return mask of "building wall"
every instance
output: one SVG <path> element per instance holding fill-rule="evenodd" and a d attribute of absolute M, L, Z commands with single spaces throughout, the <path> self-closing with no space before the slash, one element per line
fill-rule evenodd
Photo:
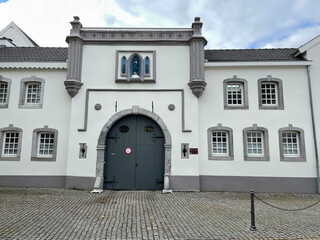
<path fill-rule="evenodd" d="M 173 46 L 159 45 L 142 46 L 132 45 L 113 45 L 109 46 L 103 45 L 85 45 L 83 51 L 82 76 L 83 86 L 78 94 L 72 99 L 71 114 L 70 139 L 68 160 L 67 175 L 70 177 L 79 176 L 91 178 L 96 176 L 97 146 L 97 141 L 103 127 L 112 116 L 116 113 L 115 106 L 117 101 L 117 112 L 127 109 L 131 109 L 135 105 L 152 112 L 152 102 L 154 107 L 154 113 L 160 116 L 166 125 L 172 137 L 172 162 L 171 175 L 176 176 L 186 175 L 198 177 L 199 173 L 198 155 L 191 155 L 189 159 L 181 160 L 181 143 L 189 143 L 191 147 L 198 147 L 198 100 L 192 93 L 187 83 L 189 82 L 189 46 L 177 45 Z M 137 52 L 145 50 L 156 50 L 156 83 L 115 83 L 115 74 L 116 50 L 136 50 Z M 90 92 L 88 114 L 88 129 L 84 132 L 80 132 L 76 129 L 83 128 L 84 124 L 85 106 L 85 99 L 86 89 L 107 89 L 110 91 Z M 185 117 L 185 127 L 193 131 L 189 133 L 182 132 L 182 108 L 181 91 L 166 91 L 166 89 L 184 90 Z M 88 157 L 85 159 L 79 159 L 79 143 L 87 143 L 88 147 Z M 112 89 L 141 89 L 148 90 L 152 89 L 163 90 L 158 92 L 113 92 Z M 94 110 L 94 106 L 98 103 L 102 105 L 101 111 Z M 175 104 L 175 110 L 171 112 L 168 108 L 169 104 Z"/>
<path fill-rule="evenodd" d="M 38 186 L 42 184 L 45 186 L 64 186 L 61 176 L 65 177 L 68 152 L 69 129 L 70 115 L 70 98 L 66 91 L 63 82 L 66 77 L 66 69 L 55 70 L 29 69 L 1 69 L 0 74 L 4 77 L 8 78 L 12 81 L 8 108 L 0 108 L 0 128 L 7 127 L 11 124 L 15 127 L 21 128 L 23 131 L 20 161 L 0 161 L 0 173 L 2 181 L 0 181 L 1 185 L 18 185 L 22 186 L 30 180 L 29 184 Z M 45 124 L 49 127 L 58 130 L 58 135 L 57 156 L 56 161 L 49 162 L 47 161 L 31 161 L 32 138 L 34 129 L 43 128 Z M 19 108 L 20 86 L 21 79 L 33 76 L 45 79 L 43 107 L 39 109 Z M 37 183 L 36 176 L 43 176 L 42 181 L 51 181 L 46 184 L 42 182 Z M 10 178 L 10 176 L 26 176 L 19 178 Z M 56 180 L 54 176 L 60 176 Z"/>
<path fill-rule="evenodd" d="M 313 140 L 313 132 L 312 128 L 307 76 L 306 67 L 292 66 L 280 66 L 278 67 L 206 67 L 206 78 L 207 86 L 203 95 L 199 100 L 199 145 L 200 175 L 203 176 L 202 187 L 203 190 L 219 190 L 223 189 L 236 190 L 250 190 L 250 187 L 255 187 L 257 191 L 266 191 L 277 182 L 284 182 L 280 178 L 298 178 L 303 181 L 296 191 L 307 191 L 299 188 L 304 188 L 306 184 L 310 184 L 310 177 L 313 183 L 310 192 L 315 191 L 315 154 Z M 278 129 L 288 127 L 288 123 L 303 129 L 305 134 L 306 162 L 285 162 L 280 160 Z M 242 130 L 248 127 L 252 127 L 253 124 L 267 129 L 269 134 L 270 161 L 244 161 L 243 138 Z M 216 160 L 208 160 L 208 149 L 207 128 L 218 126 L 218 123 L 233 129 L 234 156 L 234 160 L 230 161 Z M 272 75 L 272 77 L 281 79 L 283 84 L 284 110 L 259 110 L 258 95 L 258 79 L 267 77 L 267 75 Z M 224 109 L 223 86 L 223 80 L 234 76 L 248 80 L 248 86 L 249 108 L 240 110 L 230 109 Z M 293 183 L 294 187 L 287 186 L 287 190 L 292 191 L 298 186 Z M 264 177 L 260 184 L 255 184 L 254 182 L 260 181 Z M 242 178 L 233 178 L 238 176 Z M 283 189 L 279 191 L 287 191 Z M 260 180 L 255 177 L 260 177 Z"/>

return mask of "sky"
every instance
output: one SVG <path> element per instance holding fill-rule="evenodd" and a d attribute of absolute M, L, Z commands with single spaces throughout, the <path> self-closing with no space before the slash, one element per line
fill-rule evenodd
<path fill-rule="evenodd" d="M 65 40 L 70 31 L 71 27 L 69 22 L 73 20 L 73 16 L 79 16 L 83 27 L 175 27 L 189 28 L 197 15 L 203 23 L 202 33 L 208 42 L 206 49 L 272 48 L 291 48 L 299 47 L 320 34 L 320 0 L 159 0 L 155 1 L 149 0 L 0 0 L 0 31 L 13 21 L 38 44 L 43 47 L 67 47 Z"/>

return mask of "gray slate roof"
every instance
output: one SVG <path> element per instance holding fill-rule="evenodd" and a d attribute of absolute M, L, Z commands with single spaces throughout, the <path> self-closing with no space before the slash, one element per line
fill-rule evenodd
<path fill-rule="evenodd" d="M 2 47 L 4 48 L 0 48 L 0 62 L 64 62 L 67 60 L 68 56 L 68 48 L 63 48 L 41 47 Z"/>
<path fill-rule="evenodd" d="M 294 58 L 294 54 L 299 50 L 295 48 L 285 49 L 252 49 L 210 50 L 205 50 L 205 60 L 209 62 L 241 62 L 274 61 L 306 61 L 301 56 L 295 57 Z M 0 49 L 0 62 L 63 62 L 67 61 L 68 55 L 68 48 L 37 47 L 5 47 Z"/>
<path fill-rule="evenodd" d="M 226 50 L 228 49 L 218 50 L 205 50 L 205 60 L 209 62 L 247 62 L 268 61 L 304 61 L 303 57 L 294 57 L 294 54 L 299 50 L 295 48 L 283 48 L 281 49 L 234 49 Z"/>

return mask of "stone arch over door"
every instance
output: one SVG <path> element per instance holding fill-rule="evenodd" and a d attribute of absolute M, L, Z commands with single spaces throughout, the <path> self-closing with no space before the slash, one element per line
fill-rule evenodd
<path fill-rule="evenodd" d="M 149 111 L 145 109 L 139 108 L 139 106 L 132 106 L 132 109 L 128 109 L 115 113 L 102 128 L 98 141 L 97 150 L 96 173 L 96 178 L 94 187 L 94 191 L 99 191 L 100 193 L 103 189 L 103 179 L 105 155 L 105 142 L 107 135 L 109 131 L 116 122 L 125 116 L 130 115 L 143 115 L 153 120 L 158 124 L 162 131 L 164 135 L 165 143 L 164 145 L 165 149 L 165 164 L 164 171 L 165 169 L 164 180 L 164 190 L 170 190 L 171 161 L 172 143 L 171 136 L 165 124 L 161 118 L 156 114 Z"/>

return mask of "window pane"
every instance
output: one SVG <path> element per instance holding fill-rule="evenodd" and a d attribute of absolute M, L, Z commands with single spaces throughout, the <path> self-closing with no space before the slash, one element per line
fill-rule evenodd
<path fill-rule="evenodd" d="M 228 155 L 228 132 L 224 131 L 215 131 L 213 132 L 212 133 L 212 153 L 218 155 Z M 219 137 L 216 137 L 217 136 Z"/>
<path fill-rule="evenodd" d="M 39 155 L 42 157 L 53 157 L 54 141 L 54 133 L 42 133 L 38 134 L 38 157 Z"/>
<path fill-rule="evenodd" d="M 282 136 L 282 148 L 284 156 L 291 157 L 295 157 L 299 156 L 299 144 L 298 133 L 296 132 L 283 132 L 281 136 Z"/>
<path fill-rule="evenodd" d="M 227 101 L 228 105 L 243 105 L 243 85 L 240 83 L 230 83 L 228 84 L 227 85 Z"/>
<path fill-rule="evenodd" d="M 3 147 L 3 155 L 9 156 L 12 157 L 16 157 L 18 152 L 19 142 L 19 132 L 6 132 L 4 135 L 4 143 L 5 143 Z"/>
<path fill-rule="evenodd" d="M 262 105 L 276 105 L 278 104 L 277 93 L 277 83 L 262 83 L 261 86 L 260 93 L 261 97 Z"/>
<path fill-rule="evenodd" d="M 256 155 L 263 156 L 264 153 L 263 148 L 263 134 L 262 132 L 250 131 L 251 132 L 247 132 L 247 152 L 248 156 L 253 155 L 258 156 Z"/>

